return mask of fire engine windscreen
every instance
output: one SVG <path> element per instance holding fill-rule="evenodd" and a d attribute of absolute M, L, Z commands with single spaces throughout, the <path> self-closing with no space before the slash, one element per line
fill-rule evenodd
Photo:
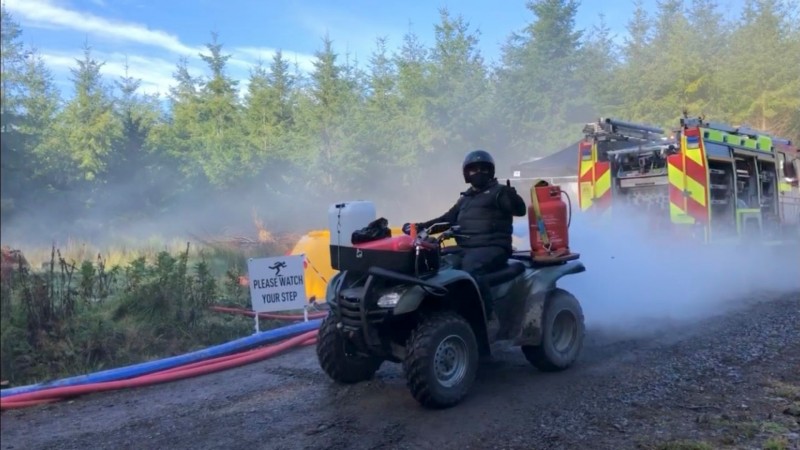
<path fill-rule="evenodd" d="M 602 225 L 579 213 L 573 217 L 570 229 L 570 248 L 579 253 L 587 268 L 586 272 L 562 279 L 560 284 L 581 299 L 588 325 L 635 333 L 652 329 L 659 324 L 707 318 L 745 305 L 749 302 L 767 300 L 781 294 L 794 293 L 800 298 L 800 269 L 797 246 L 776 247 L 759 252 L 721 245 L 714 247 L 698 243 L 680 242 L 676 238 L 650 231 L 646 220 L 637 221 L 636 214 L 624 214 L 620 207 L 615 206 L 614 215 L 625 219 Z"/>

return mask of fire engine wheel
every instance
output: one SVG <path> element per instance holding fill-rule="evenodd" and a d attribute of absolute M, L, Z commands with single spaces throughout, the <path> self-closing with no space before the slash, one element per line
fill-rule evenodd
<path fill-rule="evenodd" d="M 557 288 L 547 301 L 542 322 L 542 340 L 540 345 L 533 346 L 529 345 L 520 347 L 527 360 L 538 369 L 545 372 L 553 372 L 565 370 L 574 363 L 582 349 L 585 331 L 584 317 L 582 309 L 577 299 L 567 291 Z"/>
<path fill-rule="evenodd" d="M 336 328 L 336 322 L 333 316 L 329 315 L 324 320 L 319 329 L 316 351 L 319 363 L 324 372 L 335 381 L 346 384 L 351 384 L 366 381 L 372 378 L 383 362 L 381 359 L 357 355 L 350 351 L 351 344 L 347 340 Z"/>
<path fill-rule="evenodd" d="M 469 323 L 461 316 L 453 312 L 441 312 L 422 319 L 421 323 L 412 332 L 407 342 L 407 355 L 403 362 L 403 368 L 411 395 L 422 405 L 431 408 L 446 408 L 459 403 L 468 393 L 474 381 L 478 366 L 478 349 L 476 337 Z"/>

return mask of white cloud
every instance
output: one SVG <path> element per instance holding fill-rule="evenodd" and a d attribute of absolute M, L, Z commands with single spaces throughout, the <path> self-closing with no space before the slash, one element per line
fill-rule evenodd
<path fill-rule="evenodd" d="M 127 58 L 128 69 L 127 76 L 142 80 L 138 92 L 152 94 L 159 93 L 165 95 L 169 93 L 169 88 L 175 86 L 176 82 L 173 75 L 177 68 L 176 62 L 168 61 L 161 58 L 115 52 L 105 52 L 92 50 L 91 57 L 96 60 L 103 63 L 100 71 L 106 83 L 110 84 L 126 75 L 125 70 L 125 63 Z M 78 67 L 77 60 L 82 60 L 85 55 L 81 52 L 69 52 L 50 50 L 42 50 L 37 53 L 42 57 L 46 64 L 57 76 L 62 86 L 67 89 L 71 89 L 70 70 Z M 239 97 L 244 98 L 249 82 L 247 73 L 243 70 L 230 70 L 232 78 L 238 81 Z M 188 70 L 193 77 L 207 77 L 207 71 L 202 63 L 188 64 Z M 248 69 L 253 66 L 255 62 L 232 58 L 228 61 L 233 66 Z"/>
<path fill-rule="evenodd" d="M 194 59 L 199 59 L 199 54 L 209 55 L 208 50 L 205 46 L 192 46 L 185 44 L 176 36 L 160 30 L 154 30 L 139 24 L 108 19 L 93 14 L 66 9 L 47 0 L 4 0 L 7 9 L 21 19 L 27 25 L 50 29 L 65 29 L 89 33 L 101 37 L 147 45 Z M 255 47 L 237 47 L 231 52 L 223 48 L 223 53 L 233 53 L 235 57 L 229 58 L 229 63 L 232 67 L 247 70 L 254 66 L 258 57 L 269 63 L 276 49 Z M 315 56 L 284 50 L 283 54 L 291 64 L 297 64 L 301 71 L 313 70 L 312 62 Z"/>
<path fill-rule="evenodd" d="M 49 0 L 4 0 L 6 8 L 12 13 L 20 17 L 28 25 L 51 29 L 61 29 L 91 33 L 101 37 L 147 45 L 194 59 L 198 59 L 199 54 L 208 55 L 208 49 L 204 46 L 193 47 L 185 44 L 176 36 L 160 30 L 153 30 L 139 24 L 108 19 L 87 13 L 71 10 L 55 4 Z M 232 51 L 223 49 L 223 53 L 234 55 L 228 61 L 233 71 L 245 76 L 248 70 L 254 66 L 260 57 L 268 65 L 275 53 L 275 49 L 266 47 L 236 47 Z M 282 52 L 291 65 L 297 64 L 301 71 L 309 71 L 313 69 L 314 56 L 285 50 Z M 50 52 L 48 61 L 52 64 L 61 64 L 67 67 L 74 67 L 73 56 L 57 55 Z M 163 81 L 152 85 L 164 86 L 163 77 L 158 74 L 150 75 L 143 73 L 142 80 L 158 78 Z M 159 59 L 140 57 L 149 61 L 164 61 Z M 107 67 L 115 67 L 116 62 L 110 61 Z M 170 75 L 176 65 L 170 62 Z M 114 60 L 120 59 L 118 53 Z"/>
<path fill-rule="evenodd" d="M 194 46 L 184 43 L 175 35 L 162 30 L 152 29 L 143 24 L 106 18 L 92 13 L 71 9 L 60 2 L 52 0 L 2 0 L 5 6 L 23 25 L 54 30 L 75 31 L 92 35 L 101 40 L 92 47 L 92 57 L 105 63 L 100 70 L 107 82 L 117 80 L 125 74 L 125 61 L 127 56 L 129 76 L 141 79 L 140 92 L 167 94 L 170 87 L 176 85 L 173 77 L 178 59 L 166 60 L 170 57 L 147 56 L 151 52 L 165 51 L 171 54 L 188 57 L 190 73 L 194 76 L 207 75 L 207 66 L 198 56 L 210 54 L 205 46 Z M 272 47 L 244 47 L 223 48 L 223 53 L 233 55 L 228 61 L 230 76 L 239 81 L 240 95 L 244 95 L 250 70 L 260 58 L 267 66 L 276 52 Z M 60 86 L 65 87 L 65 95 L 71 87 L 68 69 L 77 67 L 76 59 L 83 59 L 82 49 L 73 51 L 40 49 L 39 53 L 54 73 Z M 313 71 L 314 56 L 286 50 L 281 51 L 293 70 L 295 63 L 301 72 Z M 143 47 L 127 55 L 115 50 L 113 42 L 125 42 L 151 47 L 152 51 Z M 91 0 L 101 7 L 105 0 Z"/>
<path fill-rule="evenodd" d="M 183 43 L 174 35 L 158 30 L 153 30 L 139 24 L 106 19 L 90 13 L 84 13 L 63 8 L 54 4 L 47 0 L 4 0 L 5 6 L 10 12 L 18 16 L 29 25 L 76 30 L 107 38 L 111 38 L 153 46 L 179 54 L 195 56 L 204 48 L 189 46 Z"/>
<path fill-rule="evenodd" d="M 173 75 L 177 68 L 177 61 L 169 61 L 162 58 L 116 52 L 105 52 L 92 49 L 91 58 L 103 63 L 100 70 L 105 82 L 110 84 L 124 76 L 126 59 L 128 66 L 128 76 L 141 80 L 140 92 L 151 94 L 168 94 L 169 88 L 175 86 L 176 82 Z M 247 48 L 236 49 L 236 53 L 244 55 L 243 59 L 232 58 L 228 60 L 231 66 L 230 74 L 234 80 L 238 81 L 239 97 L 245 97 L 249 81 L 249 73 L 244 70 L 254 67 L 259 56 L 267 65 L 275 50 L 268 49 Z M 85 57 L 82 51 L 61 51 L 44 49 L 37 52 L 56 76 L 60 85 L 66 89 L 71 91 L 70 70 L 78 67 L 77 60 L 81 60 Z M 313 69 L 311 62 L 314 58 L 290 52 L 283 52 L 291 67 L 297 62 L 301 71 Z M 193 77 L 204 77 L 208 76 L 205 64 L 196 60 L 193 64 L 190 60 L 188 70 Z"/>
<path fill-rule="evenodd" d="M 259 59 L 263 61 L 265 66 L 269 66 L 276 52 L 274 48 L 258 47 L 237 47 L 231 52 L 244 56 L 248 61 L 238 60 L 234 63 L 234 57 L 230 61 L 235 64 L 243 61 L 249 67 L 254 65 Z M 292 66 L 297 65 L 301 71 L 309 72 L 314 69 L 313 62 L 316 56 L 282 50 L 282 56 Z"/>
<path fill-rule="evenodd" d="M 147 57 L 139 55 L 126 55 L 119 53 L 111 53 L 93 52 L 91 57 L 104 63 L 100 70 L 105 82 L 112 83 L 125 75 L 125 63 L 127 57 L 128 71 L 127 75 L 141 80 L 140 93 L 156 94 L 155 93 L 167 94 L 170 87 L 176 84 L 171 74 L 176 70 L 176 64 L 159 58 Z M 49 68 L 58 73 L 69 74 L 69 69 L 78 67 L 76 60 L 83 59 L 83 54 L 51 51 L 41 51 L 40 54 Z M 199 75 L 199 71 L 190 68 L 190 73 L 194 76 Z"/>

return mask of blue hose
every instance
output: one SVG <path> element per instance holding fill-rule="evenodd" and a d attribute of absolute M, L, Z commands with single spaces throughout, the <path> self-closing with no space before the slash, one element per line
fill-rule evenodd
<path fill-rule="evenodd" d="M 227 355 L 265 344 L 286 339 L 319 328 L 323 319 L 315 319 L 262 332 L 215 346 L 185 354 L 128 366 L 42 383 L 0 390 L 0 397 L 29 392 L 33 392 L 48 388 L 70 386 L 127 379 L 208 359 Z"/>

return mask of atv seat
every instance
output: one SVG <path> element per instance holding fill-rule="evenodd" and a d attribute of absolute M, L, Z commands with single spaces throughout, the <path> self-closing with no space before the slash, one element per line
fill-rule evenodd
<path fill-rule="evenodd" d="M 511 262 L 499 270 L 480 276 L 481 280 L 486 283 L 490 288 L 512 280 L 519 275 L 525 270 L 525 266 L 523 264 L 516 262 Z"/>

